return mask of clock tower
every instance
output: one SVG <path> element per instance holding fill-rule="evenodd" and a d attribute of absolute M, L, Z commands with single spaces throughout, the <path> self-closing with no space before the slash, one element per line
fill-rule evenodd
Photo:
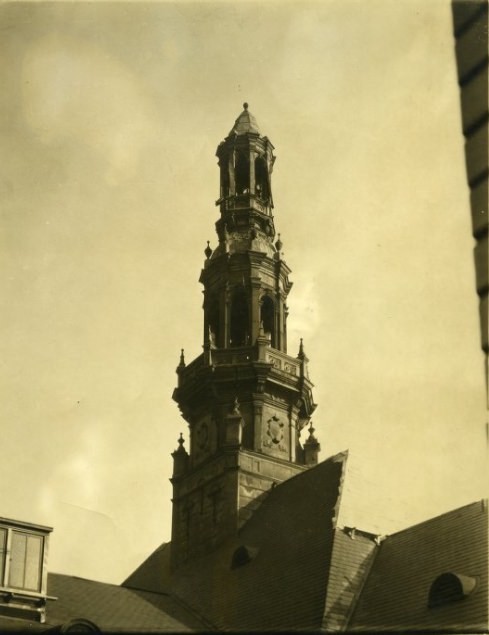
<path fill-rule="evenodd" d="M 173 452 L 172 568 L 176 567 L 214 548 L 236 533 L 257 508 L 271 487 L 316 464 L 319 448 L 310 419 L 315 408 L 302 339 L 297 356 L 287 354 L 287 298 L 291 288 L 290 270 L 283 258 L 280 234 L 276 235 L 271 180 L 275 160 L 273 144 L 260 131 L 246 103 L 231 131 L 217 149 L 220 178 L 219 217 L 216 223 L 217 244 L 213 249 L 208 241 L 200 280 L 204 288 L 203 321 L 203 353 L 187 365 L 182 351 L 177 371 L 178 381 L 173 397 L 189 427 L 189 449 L 181 436 L 178 449 Z M 300 438 L 301 432 L 309 424 L 309 436 L 303 444 Z"/>

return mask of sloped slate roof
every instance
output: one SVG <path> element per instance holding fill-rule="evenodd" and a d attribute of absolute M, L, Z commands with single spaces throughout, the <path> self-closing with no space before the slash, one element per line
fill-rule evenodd
<path fill-rule="evenodd" d="M 104 632 L 131 632 L 135 633 L 154 632 L 162 633 L 169 632 L 186 632 L 194 630 L 205 630 L 205 626 L 188 610 L 179 602 L 165 594 L 136 590 L 61 574 L 48 574 L 48 593 L 58 598 L 55 602 L 48 602 L 46 627 L 65 623 L 75 618 L 83 618 L 95 623 Z"/>
<path fill-rule="evenodd" d="M 168 594 L 171 590 L 170 567 L 171 547 L 171 543 L 163 543 L 121 584 L 126 587 Z"/>
<path fill-rule="evenodd" d="M 325 604 L 327 577 L 332 545 L 336 509 L 346 454 L 340 454 L 276 486 L 235 538 L 228 541 L 217 550 L 178 569 L 173 576 L 172 591 L 217 628 L 228 630 L 318 630 L 321 626 Z M 252 560 L 242 566 L 231 568 L 233 556 L 239 546 L 248 548 Z"/>
<path fill-rule="evenodd" d="M 411 527 L 390 536 L 383 541 L 347 630 L 390 631 L 400 630 L 412 632 L 417 630 L 432 631 L 476 632 L 487 629 L 488 622 L 487 603 L 488 542 L 487 501 L 481 501 L 463 507 Z M 433 608 L 428 608 L 428 596 L 431 585 L 438 576 L 449 572 L 477 578 L 477 585 L 473 593 L 462 600 Z"/>
<path fill-rule="evenodd" d="M 334 541 L 329 570 L 326 604 L 322 627 L 328 632 L 333 631 L 344 630 L 362 589 L 378 550 L 378 545 L 374 536 L 360 531 L 347 532 L 344 528 L 335 528 Z"/>

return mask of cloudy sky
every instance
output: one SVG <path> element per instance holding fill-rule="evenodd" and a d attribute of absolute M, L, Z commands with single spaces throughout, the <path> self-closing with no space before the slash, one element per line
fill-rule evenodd
<path fill-rule="evenodd" d="M 202 295 L 198 280 L 207 240 L 216 245 L 218 175 L 214 150 L 231 128 L 245 100 L 278 154 L 272 182 L 277 226 L 295 285 L 290 295 L 289 352 L 294 355 L 303 336 L 318 405 L 314 422 L 324 458 L 349 447 L 352 501 L 357 501 L 358 525 L 389 532 L 485 496 L 485 399 L 468 205 L 449 2 L 442 1 L 326 1 L 314 3 L 5 3 L 0 6 L 1 261 L 0 276 L 1 380 L 0 515 L 54 526 L 50 570 L 120 583 L 157 545 L 170 538 L 171 453 L 185 424 L 171 398 L 181 346 L 189 362 L 202 351 Z"/>

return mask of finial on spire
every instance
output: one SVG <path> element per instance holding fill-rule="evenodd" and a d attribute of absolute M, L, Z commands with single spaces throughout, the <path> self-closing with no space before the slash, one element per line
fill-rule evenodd
<path fill-rule="evenodd" d="M 276 249 L 280 252 L 282 250 L 283 244 L 280 238 L 281 234 L 279 232 L 278 234 L 278 238 L 275 244 Z"/>
<path fill-rule="evenodd" d="M 309 431 L 309 435 L 311 439 L 315 439 L 314 435 L 315 429 L 313 426 L 312 420 L 311 419 L 310 424 L 308 429 Z"/>
<path fill-rule="evenodd" d="M 182 432 L 178 440 L 179 447 L 173 452 L 172 451 L 172 456 L 174 461 L 173 466 L 173 477 L 176 478 L 180 477 L 186 472 L 188 464 L 189 456 L 184 446 L 184 441 Z"/>
<path fill-rule="evenodd" d="M 304 442 L 305 462 L 306 465 L 311 466 L 316 465 L 318 461 L 318 454 L 320 450 L 320 443 L 314 435 L 315 430 L 313 426 L 311 420 L 309 428 L 309 435 L 308 439 Z"/>
<path fill-rule="evenodd" d="M 186 364 L 185 365 L 184 350 L 182 347 L 181 351 L 179 363 L 178 368 L 184 368 Z"/>
<path fill-rule="evenodd" d="M 204 251 L 206 258 L 208 259 L 210 258 L 212 254 L 212 250 L 210 247 L 210 241 L 207 241 L 207 246 Z"/>
<path fill-rule="evenodd" d="M 244 102 L 243 105 L 244 110 L 248 110 L 248 106 L 249 106 L 247 102 Z"/>
<path fill-rule="evenodd" d="M 305 356 L 303 342 L 303 338 L 300 338 L 300 344 L 298 356 L 302 360 Z"/>
<path fill-rule="evenodd" d="M 183 435 L 180 431 L 180 435 L 178 439 L 178 448 L 174 451 L 173 456 L 178 455 L 187 454 L 187 452 L 184 446 L 185 441 L 183 437 Z"/>

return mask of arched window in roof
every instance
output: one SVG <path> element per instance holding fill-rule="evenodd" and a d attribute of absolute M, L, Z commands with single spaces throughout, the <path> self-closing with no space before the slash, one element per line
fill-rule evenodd
<path fill-rule="evenodd" d="M 448 572 L 437 577 L 430 587 L 428 602 L 430 608 L 440 606 L 462 600 L 473 592 L 477 583 L 475 578 L 459 574 Z"/>
<path fill-rule="evenodd" d="M 244 545 L 240 545 L 233 553 L 231 565 L 231 569 L 234 569 L 243 566 L 253 560 L 258 553 L 258 549 Z"/>

